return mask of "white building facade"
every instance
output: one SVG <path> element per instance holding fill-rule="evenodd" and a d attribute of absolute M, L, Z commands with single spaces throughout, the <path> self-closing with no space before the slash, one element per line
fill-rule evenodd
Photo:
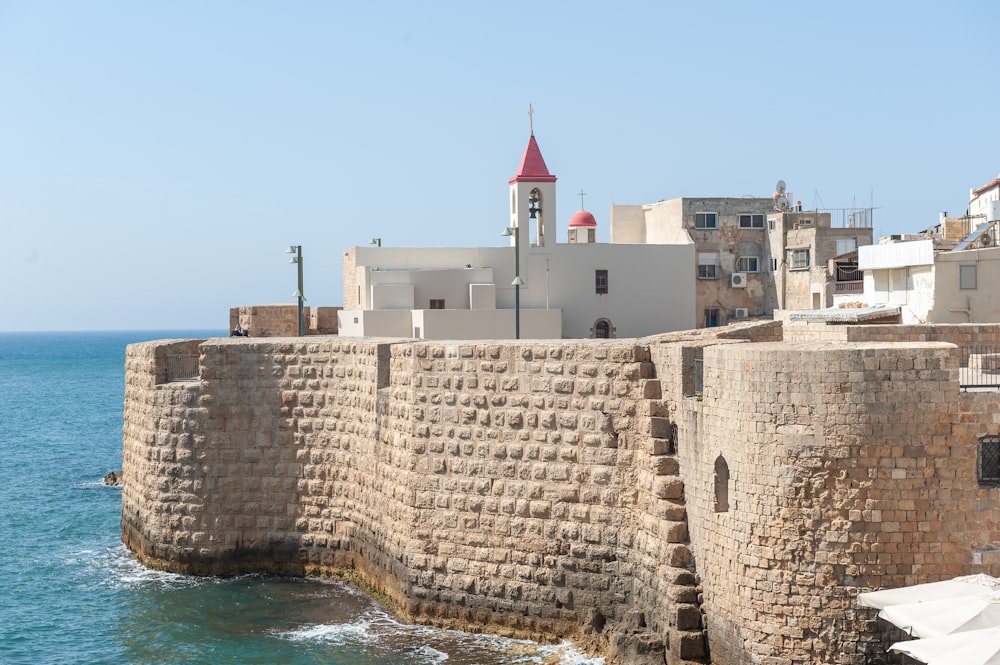
<path fill-rule="evenodd" d="M 435 248 L 353 247 L 344 254 L 344 308 L 337 317 L 340 336 L 370 336 L 430 339 L 500 339 L 516 337 L 530 339 L 633 337 L 694 328 L 695 250 L 692 242 L 666 245 L 608 244 L 594 242 L 596 222 L 591 214 L 580 210 L 569 222 L 566 244 L 556 242 L 556 177 L 550 173 L 532 133 L 516 175 L 509 180 L 509 247 Z"/>
<path fill-rule="evenodd" d="M 1000 322 L 1000 298 L 995 287 L 1000 281 L 1000 248 L 994 246 L 937 252 L 932 239 L 874 245 L 859 248 L 859 267 L 864 273 L 864 302 L 869 305 L 894 305 L 900 307 L 901 323 L 985 323 Z"/>

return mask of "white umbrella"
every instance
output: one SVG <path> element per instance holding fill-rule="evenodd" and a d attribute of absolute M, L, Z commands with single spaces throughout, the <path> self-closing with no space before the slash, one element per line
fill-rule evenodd
<path fill-rule="evenodd" d="M 955 577 L 954 579 L 899 588 L 862 593 L 858 595 L 858 601 L 861 606 L 882 609 L 887 606 L 952 598 L 987 597 L 1000 590 L 1000 579 L 983 574 Z"/>
<path fill-rule="evenodd" d="M 960 597 L 886 606 L 879 613 L 879 617 L 888 620 L 911 635 L 924 638 L 935 637 L 954 633 L 1000 626 L 1000 595 L 983 598 L 977 597 Z"/>
<path fill-rule="evenodd" d="M 1000 626 L 985 629 L 961 632 L 943 636 L 900 642 L 891 645 L 890 650 L 905 654 L 929 665 L 1000 665 Z"/>

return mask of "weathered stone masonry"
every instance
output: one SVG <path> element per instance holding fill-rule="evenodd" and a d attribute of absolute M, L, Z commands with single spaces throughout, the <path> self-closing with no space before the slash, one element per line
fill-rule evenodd
<path fill-rule="evenodd" d="M 961 393 L 956 376 L 970 328 L 864 326 L 798 331 L 774 323 L 633 340 L 445 343 L 340 338 L 171 340 L 132 345 L 127 353 L 122 537 L 144 562 L 155 567 L 204 575 L 260 571 L 295 574 L 351 573 L 414 620 L 452 627 L 549 638 L 570 637 L 610 655 L 613 662 L 862 663 L 879 650 L 880 635 L 872 613 L 855 608 L 858 591 L 981 571 L 1000 574 L 1000 527 L 993 516 L 997 490 L 976 484 L 976 442 L 1000 429 L 1000 401 L 994 393 Z M 703 365 L 702 394 L 695 395 L 695 360 Z M 980 342 L 999 330 L 980 326 L 973 332 Z"/>

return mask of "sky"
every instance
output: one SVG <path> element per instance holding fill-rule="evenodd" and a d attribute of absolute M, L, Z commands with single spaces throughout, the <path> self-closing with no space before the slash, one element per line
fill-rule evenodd
<path fill-rule="evenodd" d="M 384 247 L 506 246 L 508 186 L 528 141 L 530 103 L 535 135 L 550 172 L 558 177 L 556 238 L 565 242 L 567 219 L 583 204 L 598 220 L 598 242 L 607 242 L 611 205 L 648 203 L 678 197 L 771 196 L 780 178 L 805 208 L 874 207 L 874 236 L 916 232 L 937 223 L 939 213 L 964 214 L 970 191 L 1000 174 L 996 37 L 1000 5 L 989 0 L 788 2 L 413 2 L 0 0 L 0 331 L 227 329 L 231 306 L 294 302 L 298 274 L 285 249 L 302 245 L 306 305 L 342 305 L 342 255 L 347 249 L 380 237 Z"/>

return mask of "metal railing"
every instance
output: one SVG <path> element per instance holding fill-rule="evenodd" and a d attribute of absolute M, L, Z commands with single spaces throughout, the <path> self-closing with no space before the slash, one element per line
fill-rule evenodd
<path fill-rule="evenodd" d="M 199 356 L 196 354 L 170 354 L 166 356 L 166 376 L 165 378 L 166 382 L 196 380 L 199 375 Z"/>
<path fill-rule="evenodd" d="M 864 285 L 863 281 L 852 281 L 850 282 L 835 282 L 834 287 L 834 293 L 838 294 L 851 293 L 864 293 Z"/>
<path fill-rule="evenodd" d="M 1000 389 L 1000 347 L 993 345 L 979 345 L 970 348 L 967 360 L 960 365 L 960 387 L 964 389 L 974 388 L 983 389 Z"/>

